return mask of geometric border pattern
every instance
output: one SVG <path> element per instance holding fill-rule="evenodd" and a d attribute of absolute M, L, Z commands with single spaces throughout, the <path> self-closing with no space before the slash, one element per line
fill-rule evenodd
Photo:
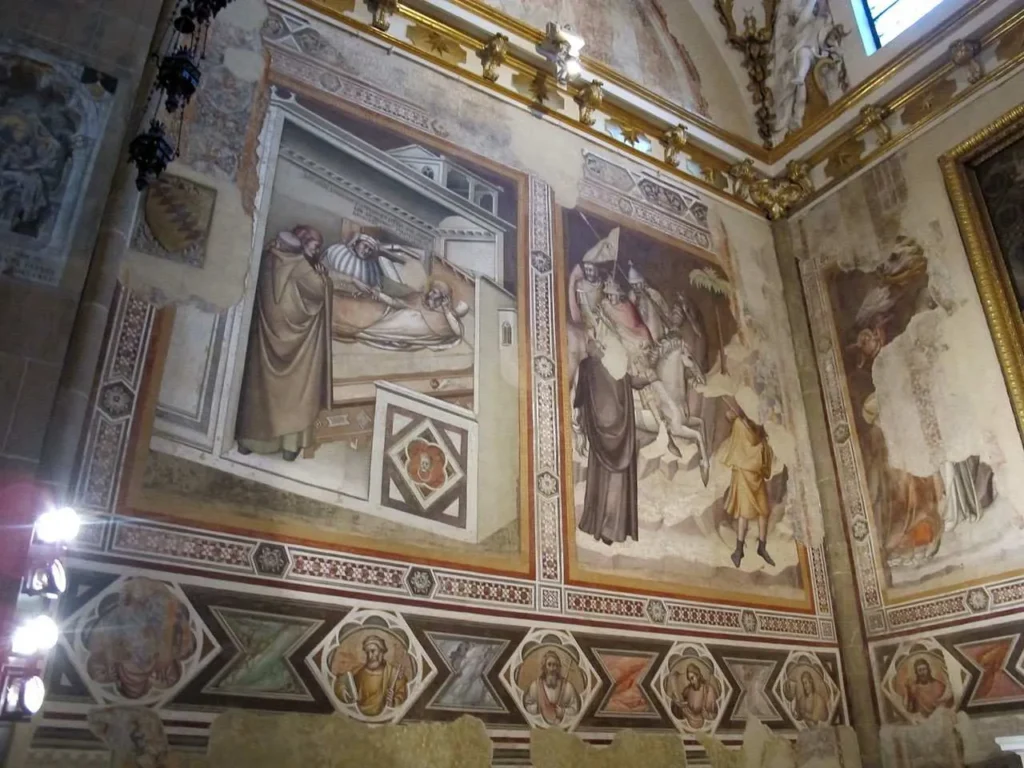
<path fill-rule="evenodd" d="M 699 642 L 681 639 L 673 630 L 568 629 L 556 618 L 539 619 L 478 615 L 470 617 L 456 610 L 444 612 L 425 606 L 404 606 L 393 612 L 370 608 L 358 597 L 339 598 L 328 594 L 312 595 L 298 588 L 280 589 L 270 596 L 260 587 L 242 582 L 216 583 L 200 575 L 174 574 L 117 563 L 72 563 L 69 590 L 57 608 L 67 623 L 73 624 L 122 582 L 126 570 L 134 577 L 159 580 L 189 605 L 196 626 L 204 635 L 201 663 L 193 665 L 170 694 L 161 697 L 160 714 L 168 722 L 191 722 L 189 728 L 204 733 L 218 712 L 229 707 L 326 713 L 347 707 L 337 700 L 323 666 L 327 663 L 324 652 L 334 646 L 341 627 L 357 628 L 373 617 L 402 634 L 416 660 L 416 682 L 403 705 L 380 715 L 384 720 L 442 721 L 459 717 L 463 711 L 431 705 L 452 675 L 450 664 L 430 637 L 477 637 L 500 648 L 482 673 L 499 706 L 477 713 L 490 728 L 520 728 L 537 717 L 523 712 L 522 694 L 513 674 L 533 648 L 550 644 L 571 650 L 583 678 L 579 712 L 563 724 L 587 736 L 621 727 L 672 728 L 672 723 L 655 681 L 674 648 L 699 648 L 723 685 L 718 707 L 723 716 L 714 729 L 727 739 L 742 731 L 745 723 L 731 718 L 740 692 L 723 659 L 774 660 L 777 666 L 793 653 L 747 641 Z M 283 700 L 276 694 L 218 692 L 212 686 L 245 652 L 214 617 L 220 608 L 247 615 L 276 616 L 312 627 L 282 657 L 295 672 L 308 694 Z M 79 679 L 84 657 L 72 658 L 75 648 L 62 644 L 60 664 L 51 673 L 67 678 L 62 685 L 50 684 L 56 694 L 48 698 L 40 723 L 66 731 L 77 726 L 73 715 L 96 706 L 94 697 Z M 600 652 L 646 655 L 651 662 L 636 683 L 654 710 L 641 716 L 600 711 L 615 683 L 598 660 Z M 841 679 L 838 649 L 812 646 L 800 652 L 818 657 L 832 679 Z M 788 720 L 777 725 L 793 734 L 798 726 Z M 846 722 L 845 705 L 835 719 Z M 778 706 L 774 692 L 768 691 L 769 700 Z"/>
<path fill-rule="evenodd" d="M 955 676 L 956 706 L 971 716 L 985 716 L 1019 709 L 1024 699 L 1024 622 L 1016 615 L 965 624 L 960 623 L 937 630 L 927 635 L 914 635 L 869 643 L 870 656 L 877 679 L 884 680 L 891 671 L 893 660 L 901 650 L 914 644 L 941 652 L 951 676 Z M 1020 687 L 1020 694 L 996 700 L 975 700 L 984 678 L 1005 675 L 1011 683 Z M 986 642 L 993 643 L 1006 640 L 1005 654 L 999 661 L 998 667 L 988 668 L 967 653 L 966 649 Z M 881 689 L 876 686 L 876 695 L 883 710 L 892 709 Z"/>

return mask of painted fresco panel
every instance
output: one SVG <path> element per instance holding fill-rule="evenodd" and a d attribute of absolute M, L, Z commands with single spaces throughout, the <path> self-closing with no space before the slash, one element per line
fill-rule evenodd
<path fill-rule="evenodd" d="M 755 350 L 756 337 L 736 321 L 742 300 L 730 276 L 727 244 L 712 241 L 703 204 L 645 178 L 636 185 L 636 197 L 662 209 L 653 218 L 637 206 L 632 219 L 621 214 L 633 206 L 628 193 L 635 183 L 629 173 L 590 156 L 581 190 L 584 202 L 561 215 L 564 274 L 567 434 L 571 439 L 572 504 L 568 512 L 571 575 L 578 580 L 662 589 L 675 594 L 734 597 L 790 606 L 810 606 L 806 552 L 795 534 L 806 512 L 799 509 L 800 481 L 785 397 L 771 371 L 773 362 Z"/>
<path fill-rule="evenodd" d="M 992 349 L 972 284 L 952 280 L 961 263 L 951 260 L 950 247 L 940 223 L 916 208 L 905 157 L 897 154 L 800 217 L 795 226 L 811 308 L 811 320 L 823 376 L 832 433 L 862 581 L 861 598 L 873 605 L 923 599 L 939 590 L 952 590 L 1019 570 L 1022 517 L 1019 482 L 1024 459 L 1020 444 L 1007 433 L 1000 415 L 1009 409 L 999 370 L 990 368 Z M 989 607 L 985 591 L 972 590 L 953 598 L 964 613 Z M 889 619 L 894 625 L 928 620 L 924 606 L 893 609 Z"/>
<path fill-rule="evenodd" d="M 792 714 L 780 682 L 794 641 L 821 657 L 824 671 L 841 690 L 813 479 L 791 349 L 775 333 L 787 320 L 767 225 L 514 107 L 459 87 L 438 73 L 276 7 L 262 29 L 270 80 L 247 129 L 259 151 L 238 163 L 239 188 L 219 182 L 204 262 L 150 260 L 177 275 L 179 293 L 196 299 L 162 311 L 126 289 L 118 299 L 78 486 L 80 506 L 92 519 L 79 544 L 89 557 L 184 571 L 184 599 L 209 645 L 162 713 L 246 708 L 344 714 L 374 723 L 445 721 L 469 713 L 509 737 L 495 751 L 503 759 L 523 749 L 530 725 L 598 735 L 623 726 L 720 735 L 735 741 L 752 715 L 774 713 L 774 724 L 794 735 L 806 721 Z M 634 434 L 638 538 L 607 543 L 580 529 L 589 481 L 572 407 L 579 338 L 613 348 L 614 324 L 589 340 L 570 313 L 569 277 L 617 231 L 618 272 L 603 262 L 600 285 L 626 295 L 618 313 L 642 306 L 652 327 L 663 299 L 669 306 L 657 335 L 666 355 L 656 399 L 640 391 L 629 401 L 643 428 Z M 80 649 L 64 647 L 53 685 L 65 707 L 92 708 Z M 212 234 L 228 231 L 232 254 L 246 252 L 247 283 L 225 286 Z M 747 485 L 724 460 L 734 433 L 754 437 L 737 445 L 761 458 Z M 729 494 L 745 489 L 746 544 L 734 565 L 739 523 L 723 511 Z M 230 226 L 222 203 L 238 191 L 253 211 L 252 229 Z M 215 187 L 193 162 L 175 171 L 192 184 Z M 87 616 L 95 604 L 86 590 L 67 611 L 70 617 Z M 143 284 L 159 275 L 138 260 L 132 270 Z M 625 375 L 643 376 L 640 364 L 621 355 Z M 268 434 L 261 428 L 301 415 L 303 420 Z M 205 719 L 189 736 L 205 739 Z"/>
<path fill-rule="evenodd" d="M 166 375 L 151 383 L 154 420 L 149 430 L 149 450 L 139 441 L 128 503 L 138 510 L 189 517 L 214 508 L 204 520 L 230 529 L 288 530 L 293 538 L 342 542 L 374 541 L 393 551 L 433 552 L 434 557 L 488 559 L 514 571 L 526 568 L 526 500 L 519 495 L 522 400 L 519 395 L 522 302 L 518 299 L 523 229 L 521 178 L 405 131 L 305 99 L 275 100 L 264 135 L 273 141 L 256 226 L 264 245 L 253 256 L 253 282 L 243 301 L 220 316 L 191 308 L 165 321 L 155 363 Z"/>

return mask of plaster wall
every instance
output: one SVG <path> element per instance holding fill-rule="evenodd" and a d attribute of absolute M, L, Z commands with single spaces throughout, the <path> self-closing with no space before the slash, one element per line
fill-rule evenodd
<path fill-rule="evenodd" d="M 91 371 L 83 378 L 61 378 L 74 324 L 90 327 L 90 335 L 70 349 L 71 356 L 97 357 L 106 318 L 112 275 L 94 275 L 95 287 L 82 296 L 109 191 L 119 165 L 118 160 L 147 52 L 162 4 L 157 0 L 134 2 L 98 0 L 91 2 L 53 2 L 42 8 L 30 2 L 7 2 L 0 9 L 0 26 L 4 43 L 41 51 L 76 64 L 92 67 L 117 79 L 117 87 L 104 134 L 96 151 L 95 170 L 82 191 L 84 204 L 68 242 L 68 260 L 58 283 L 51 285 L 0 275 L 0 471 L 11 476 L 34 476 L 41 468 L 45 476 L 59 480 L 65 477 L 74 459 L 78 425 L 84 415 L 92 382 Z M 69 429 L 60 429 L 47 444 L 47 430 L 52 415 Z"/>
<path fill-rule="evenodd" d="M 823 398 L 857 584 L 856 592 L 838 589 L 837 598 L 860 610 L 872 660 L 872 686 L 883 724 L 921 723 L 925 715 L 907 708 L 908 669 L 918 658 L 928 661 L 949 691 L 938 708 L 957 713 L 971 760 L 993 751 L 989 736 L 1014 732 L 1020 700 L 1012 693 L 995 705 L 984 678 L 993 674 L 978 658 L 978 648 L 1003 637 L 1008 658 L 1021 628 L 1012 611 L 994 619 L 989 589 L 1017 578 L 1016 540 L 1022 528 L 1018 483 L 1024 452 L 992 341 L 938 163 L 939 156 L 989 124 L 1024 99 L 1024 77 L 1018 74 L 969 103 L 908 144 L 787 222 L 786 235 L 799 262 Z M 890 481 L 927 492 L 928 478 L 971 455 L 991 468 L 994 494 L 980 517 L 960 526 L 955 513 L 914 540 L 901 525 L 951 507 L 941 487 L 930 503 L 922 497 L 908 505 L 891 493 Z M 888 740 L 887 762 L 906 759 Z M 902 275 L 908 291 L 895 290 L 892 275 Z M 1018 691 L 1013 672 L 1007 683 Z"/>

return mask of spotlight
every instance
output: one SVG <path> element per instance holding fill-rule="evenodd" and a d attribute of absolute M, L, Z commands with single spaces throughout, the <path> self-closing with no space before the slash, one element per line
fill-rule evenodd
<path fill-rule="evenodd" d="M 69 542 L 77 536 L 80 528 L 80 520 L 78 514 L 72 507 L 52 508 L 42 513 L 37 519 L 35 525 L 35 535 L 41 541 L 49 544 Z"/>
<path fill-rule="evenodd" d="M 3 690 L 0 694 L 0 720 L 10 721 L 27 719 L 38 712 L 41 708 L 45 697 L 45 685 L 39 675 L 25 676 L 26 673 L 10 672 L 4 682 Z"/>
<path fill-rule="evenodd" d="M 67 573 L 60 559 L 54 559 L 50 561 L 35 567 L 27 575 L 23 589 L 24 593 L 30 596 L 43 596 L 53 599 L 58 597 L 66 591 L 67 585 Z"/>
<path fill-rule="evenodd" d="M 23 622 L 14 630 L 11 641 L 11 652 L 18 656 L 32 656 L 50 651 L 56 644 L 59 637 L 59 630 L 53 619 L 46 615 L 39 615 Z"/>

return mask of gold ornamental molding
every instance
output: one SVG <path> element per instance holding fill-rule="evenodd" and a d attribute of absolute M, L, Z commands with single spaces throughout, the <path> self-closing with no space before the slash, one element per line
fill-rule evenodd
<path fill-rule="evenodd" d="M 698 128 L 731 146 L 738 153 L 770 165 L 782 159 L 844 114 L 855 104 L 868 98 L 872 93 L 890 82 L 937 43 L 963 24 L 988 9 L 1002 7 L 1011 8 L 1017 3 L 1007 0 L 969 0 L 938 25 L 846 93 L 839 99 L 796 131 L 789 134 L 772 149 L 766 149 L 757 142 L 722 128 L 702 116 L 670 101 L 622 75 L 602 62 L 585 55 L 580 58 L 585 70 L 606 83 L 613 84 L 657 108 L 674 114 L 678 120 L 691 128 Z M 478 0 L 448 0 L 451 4 L 535 45 L 546 38 L 543 32 Z M 408 5 L 431 14 L 430 0 L 408 0 Z M 299 0 L 311 5 L 317 0 Z"/>
<path fill-rule="evenodd" d="M 549 63 L 538 55 L 531 58 L 510 44 L 507 34 L 474 35 L 401 2 L 385 6 L 388 29 L 381 29 L 382 6 L 375 0 L 297 0 L 302 5 L 366 37 L 374 38 L 495 94 L 648 163 L 656 164 L 664 171 L 717 196 L 724 197 L 753 212 L 761 212 L 755 204 L 736 193 L 736 182 L 727 172 L 743 156 L 723 156 L 722 151 L 695 140 L 691 132 L 695 121 L 663 122 L 608 97 L 604 81 L 595 77 L 565 86 L 559 85 Z M 510 34 L 520 34 L 520 29 L 509 29 Z M 596 74 L 588 65 L 588 76 Z"/>
<path fill-rule="evenodd" d="M 796 160 L 788 162 L 784 176 L 769 178 L 755 170 L 752 160 L 748 159 L 730 168 L 729 173 L 737 182 L 737 193 L 743 197 L 748 198 L 764 212 L 770 220 L 774 221 L 784 218 L 794 206 L 807 198 L 813 191 L 813 185 L 809 177 L 806 164 Z"/>
<path fill-rule="evenodd" d="M 742 33 L 737 27 L 734 12 L 734 0 L 714 0 L 714 8 L 726 30 L 726 39 L 729 45 L 743 55 L 742 65 L 749 78 L 747 89 L 751 94 L 756 107 L 755 118 L 759 137 L 766 148 L 771 148 L 775 129 L 774 96 L 768 84 L 773 66 L 773 46 L 777 13 L 777 0 L 761 0 L 766 23 L 759 27 L 750 11 L 744 16 Z"/>
<path fill-rule="evenodd" d="M 929 32 L 910 45 L 890 62 L 884 65 L 847 92 L 825 110 L 802 126 L 799 130 L 788 135 L 772 151 L 771 162 L 779 159 L 792 151 L 840 117 L 855 104 L 868 98 L 872 93 L 893 80 L 908 66 L 931 48 L 940 40 L 946 37 L 963 24 L 987 9 L 1005 4 L 1008 9 L 1014 5 L 1006 0 L 975 0 L 964 5 Z"/>
<path fill-rule="evenodd" d="M 913 81 L 883 101 L 865 104 L 846 126 L 807 156 L 790 159 L 784 171 L 774 177 L 766 173 L 766 160 L 779 159 L 791 148 L 793 134 L 772 151 L 729 134 L 698 116 L 668 104 L 646 91 L 641 95 L 653 103 L 664 102 L 671 121 L 617 98 L 608 89 L 608 83 L 630 83 L 615 72 L 585 58 L 586 79 L 564 86 L 557 83 L 550 63 L 534 52 L 512 45 L 510 35 L 541 41 L 541 33 L 472 0 L 450 0 L 502 25 L 505 32 L 469 30 L 432 17 L 408 4 L 394 0 L 292 0 L 366 37 L 374 38 L 509 101 L 647 163 L 694 186 L 770 218 L 783 218 L 821 197 L 845 179 L 904 142 L 982 88 L 1006 76 L 1024 61 L 1024 8 L 982 30 L 976 30 L 969 39 L 953 42 Z M 920 41 L 886 69 L 889 78 L 953 25 L 993 4 L 993 0 L 976 0 L 940 27 L 929 41 Z M 871 92 L 860 85 L 835 104 L 852 104 L 851 94 Z M 729 138 L 726 146 L 708 144 L 708 137 Z"/>
<path fill-rule="evenodd" d="M 940 157 L 939 162 L 993 339 L 1019 430 L 1024 437 L 1024 323 L 1004 257 L 988 223 L 988 215 L 975 187 L 972 166 L 975 161 L 986 157 L 1024 136 L 1024 105 L 1020 105 L 1005 114 Z"/>
<path fill-rule="evenodd" d="M 897 146 L 905 143 L 982 89 L 1008 76 L 1024 62 L 1024 8 L 1019 10 L 968 40 L 953 42 L 938 62 L 887 100 L 863 107 L 857 119 L 809 155 L 806 160 L 815 189 L 814 194 L 794 205 L 795 210 L 826 194 L 837 185 Z"/>

